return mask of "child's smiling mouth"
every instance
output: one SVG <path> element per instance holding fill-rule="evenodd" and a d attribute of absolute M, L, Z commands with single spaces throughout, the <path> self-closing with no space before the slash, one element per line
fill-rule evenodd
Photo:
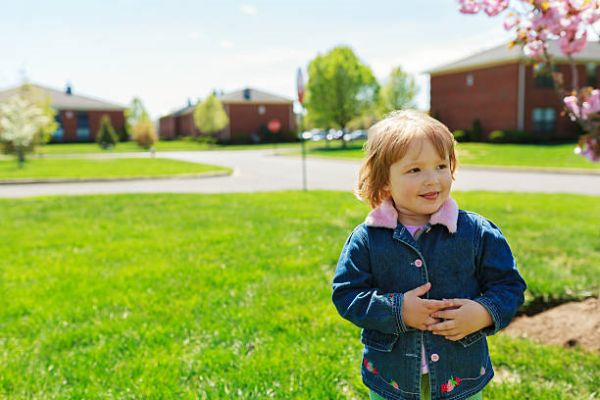
<path fill-rule="evenodd" d="M 439 192 L 435 191 L 437 192 L 430 192 L 423 194 L 419 195 L 419 196 L 424 198 L 427 200 L 435 200 L 438 198 L 439 194 Z"/>

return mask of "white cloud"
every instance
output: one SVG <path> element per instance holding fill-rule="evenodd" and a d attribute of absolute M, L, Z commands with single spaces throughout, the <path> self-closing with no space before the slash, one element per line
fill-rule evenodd
<path fill-rule="evenodd" d="M 219 44 L 220 46 L 227 49 L 230 49 L 234 47 L 234 43 L 232 41 L 225 39 L 224 39 L 219 42 Z"/>
<path fill-rule="evenodd" d="M 257 15 L 257 7 L 251 4 L 242 4 L 240 7 L 240 12 L 243 14 L 253 16 Z"/>
<path fill-rule="evenodd" d="M 209 37 L 205 33 L 196 31 L 192 31 L 188 33 L 188 37 L 193 40 L 202 39 L 206 39 Z"/>

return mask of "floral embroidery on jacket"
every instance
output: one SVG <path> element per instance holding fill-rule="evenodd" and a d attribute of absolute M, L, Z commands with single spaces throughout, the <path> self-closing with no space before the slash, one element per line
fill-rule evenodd
<path fill-rule="evenodd" d="M 458 377 L 451 377 L 448 381 L 448 382 L 441 385 L 441 391 L 442 393 L 449 392 L 453 390 L 460 385 L 461 381 L 462 380 Z"/>
<path fill-rule="evenodd" d="M 363 364 L 367 370 L 375 375 L 379 374 L 377 370 L 372 363 L 365 358 L 363 358 Z"/>

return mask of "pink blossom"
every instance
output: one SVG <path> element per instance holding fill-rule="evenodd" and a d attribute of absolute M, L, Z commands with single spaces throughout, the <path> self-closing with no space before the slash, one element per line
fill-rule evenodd
<path fill-rule="evenodd" d="M 460 5 L 460 10 L 458 10 L 462 13 L 469 14 L 475 14 L 479 12 L 481 8 L 481 5 L 479 1 L 475 0 L 458 0 Z"/>
<path fill-rule="evenodd" d="M 595 162 L 600 161 L 600 153 L 594 152 L 594 148 L 598 147 L 598 140 L 589 136 L 582 144 L 581 141 L 575 149 L 575 153 L 589 159 L 590 161 Z"/>
<path fill-rule="evenodd" d="M 583 50 L 587 44 L 587 33 L 585 30 L 578 39 L 573 35 L 568 34 L 563 36 L 559 39 L 559 44 L 560 48 L 563 53 L 568 55 L 579 52 Z"/>
<path fill-rule="evenodd" d="M 509 13 L 505 19 L 503 23 L 504 29 L 508 31 L 512 29 L 520 24 L 520 20 L 517 15 L 513 14 L 514 13 Z"/>
<path fill-rule="evenodd" d="M 581 112 L 581 116 L 583 120 L 588 119 L 589 114 L 600 112 L 600 90 L 594 89 L 591 93 L 589 97 L 582 103 Z"/>
<path fill-rule="evenodd" d="M 540 40 L 531 40 L 533 41 L 529 41 L 524 45 L 523 50 L 525 55 L 532 58 L 537 59 L 541 58 L 541 55 L 542 57 L 545 46 L 545 44 Z"/>
<path fill-rule="evenodd" d="M 508 6 L 510 1 L 506 0 L 483 0 L 483 4 L 484 12 L 489 16 L 494 16 L 505 10 Z"/>
<path fill-rule="evenodd" d="M 575 96 L 568 96 L 563 99 L 563 100 L 566 107 L 569 111 L 571 115 L 570 116 L 573 121 L 577 119 L 574 117 L 580 117 L 580 111 L 577 97 Z"/>
<path fill-rule="evenodd" d="M 591 25 L 600 20 L 600 4 L 596 3 L 596 4 L 590 6 L 582 11 L 580 15 L 583 21 L 588 24 Z"/>

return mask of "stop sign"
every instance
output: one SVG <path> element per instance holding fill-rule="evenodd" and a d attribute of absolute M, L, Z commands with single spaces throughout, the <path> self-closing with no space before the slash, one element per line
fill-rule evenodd
<path fill-rule="evenodd" d="M 268 130 L 272 133 L 278 133 L 281 128 L 281 123 L 280 121 L 276 119 L 273 119 L 269 121 L 267 126 Z"/>

